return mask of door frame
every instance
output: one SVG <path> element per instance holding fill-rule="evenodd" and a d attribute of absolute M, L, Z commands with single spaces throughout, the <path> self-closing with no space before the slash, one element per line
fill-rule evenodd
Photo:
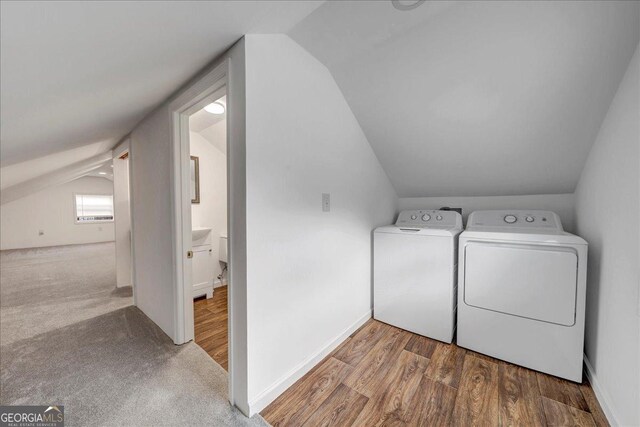
<path fill-rule="evenodd" d="M 227 93 L 227 101 L 226 119 L 227 125 L 226 139 L 227 151 L 227 215 L 230 220 L 233 214 L 230 199 L 230 175 L 232 163 L 230 145 L 229 119 L 232 112 L 229 79 L 230 60 L 226 59 L 185 90 L 169 104 L 169 113 L 171 118 L 172 150 L 171 162 L 173 171 L 171 192 L 173 210 L 172 215 L 172 234 L 174 245 L 175 284 L 174 291 L 175 308 L 174 313 L 175 334 L 174 343 L 183 344 L 194 339 L 194 320 L 191 278 L 191 260 L 187 256 L 187 251 L 191 251 L 191 212 L 190 181 L 189 116 L 204 107 L 213 97 Z M 229 400 L 234 405 L 235 366 L 233 362 L 234 349 L 233 342 L 233 292 L 228 292 L 228 360 Z M 227 273 L 227 283 L 233 283 L 230 252 Z M 228 221 L 227 230 L 229 240 L 233 239 L 228 229 L 231 221 Z"/>
<path fill-rule="evenodd" d="M 133 206 L 134 202 L 132 194 L 132 168 L 133 164 L 132 159 L 132 150 L 130 138 L 127 136 L 124 140 L 112 150 L 113 158 L 112 162 L 114 163 L 119 160 L 126 159 L 128 163 L 127 168 L 128 196 L 129 194 L 127 215 L 129 216 L 130 258 L 130 276 L 129 283 L 132 288 L 133 302 L 133 306 L 137 305 L 136 288 L 134 281 L 135 275 L 135 266 L 134 233 L 133 229 L 134 225 L 133 220 Z M 123 255 L 119 255 L 116 244 L 116 265 L 117 267 L 118 259 Z M 114 205 L 115 203 L 115 186 L 114 188 Z M 115 185 L 115 170 L 114 172 L 114 187 Z M 117 221 L 117 217 L 116 215 L 115 221 Z"/>

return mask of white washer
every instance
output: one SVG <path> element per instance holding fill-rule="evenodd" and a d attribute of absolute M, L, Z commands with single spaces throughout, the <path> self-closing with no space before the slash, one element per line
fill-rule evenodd
<path fill-rule="evenodd" d="M 460 214 L 454 211 L 420 210 L 402 211 L 395 225 L 377 228 L 374 233 L 374 318 L 381 321 L 415 333 L 451 343 L 455 327 L 457 246 L 457 239 L 462 230 L 462 219 Z"/>
<path fill-rule="evenodd" d="M 587 242 L 579 237 L 563 231 L 559 217 L 552 211 L 476 211 L 470 215 L 465 231 L 460 235 L 458 317 L 457 345 L 529 368 L 578 382 L 582 381 L 587 255 Z"/>

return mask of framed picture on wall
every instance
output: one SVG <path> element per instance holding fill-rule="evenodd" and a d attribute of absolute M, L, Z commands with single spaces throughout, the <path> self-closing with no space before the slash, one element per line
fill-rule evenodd
<path fill-rule="evenodd" d="M 192 204 L 200 204 L 199 178 L 199 158 L 195 156 L 190 156 L 190 188 L 191 200 Z"/>

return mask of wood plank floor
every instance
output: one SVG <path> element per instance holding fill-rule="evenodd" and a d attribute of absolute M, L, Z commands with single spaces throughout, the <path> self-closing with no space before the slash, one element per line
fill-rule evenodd
<path fill-rule="evenodd" d="M 215 288 L 213 297 L 209 299 L 202 298 L 194 301 L 194 312 L 195 342 L 200 346 L 219 364 L 228 372 L 228 319 L 227 296 L 227 286 Z"/>
<path fill-rule="evenodd" d="M 441 343 L 391 326 L 372 319 L 352 335 L 327 357 L 262 411 L 261 415 L 273 426 L 372 426 L 391 425 L 430 426 L 499 426 L 607 426 L 607 422 L 588 382 L 577 384 L 533 371 L 452 345 Z"/>

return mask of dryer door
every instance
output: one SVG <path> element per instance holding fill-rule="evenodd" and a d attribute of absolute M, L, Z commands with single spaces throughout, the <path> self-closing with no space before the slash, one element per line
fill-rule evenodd
<path fill-rule="evenodd" d="M 575 323 L 575 316 L 577 281 L 577 254 L 572 248 L 524 244 L 520 245 L 485 242 L 470 242 L 465 246 L 464 291 L 464 301 L 467 305 L 508 314 L 556 324 L 570 326 Z"/>

